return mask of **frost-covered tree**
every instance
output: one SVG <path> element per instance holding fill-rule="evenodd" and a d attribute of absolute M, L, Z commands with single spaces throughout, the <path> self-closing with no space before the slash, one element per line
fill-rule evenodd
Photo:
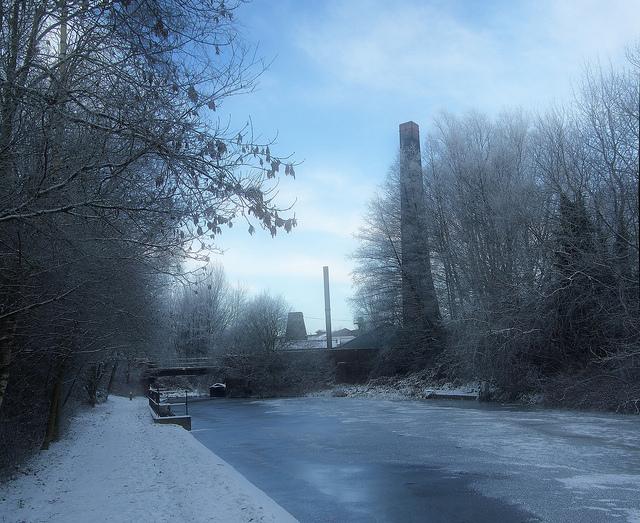
<path fill-rule="evenodd" d="M 576 396 L 590 394 L 577 376 L 587 376 L 583 382 L 602 382 L 601 399 L 593 396 L 591 401 L 625 409 L 637 404 L 638 355 L 640 350 L 638 247 L 639 123 L 640 97 L 636 54 L 630 53 L 630 66 L 607 70 L 588 69 L 576 93 L 576 100 L 536 116 L 512 110 L 492 119 L 474 112 L 464 116 L 442 115 L 435 120 L 425 144 L 423 164 L 433 278 L 448 336 L 448 346 L 440 361 L 454 376 L 490 379 L 512 395 L 556 382 L 557 390 L 568 390 L 563 375 L 572 376 Z M 391 323 L 400 316 L 399 218 L 396 182 L 392 176 L 371 202 L 355 255 L 356 311 L 370 321 Z"/>
<path fill-rule="evenodd" d="M 215 0 L 181 2 L 170 0 L 132 1 L 0 1 L 0 416 L 22 411 L 19 398 L 35 389 L 60 395 L 58 382 L 73 383 L 82 366 L 110 360 L 116 356 L 155 350 L 146 333 L 157 329 L 157 287 L 180 275 L 179 261 L 185 257 L 204 259 L 225 227 L 240 226 L 252 233 L 261 226 L 273 235 L 279 230 L 291 230 L 296 221 L 282 214 L 269 189 L 277 174 L 295 176 L 293 163 L 272 153 L 269 143 L 255 141 L 252 127 L 229 128 L 218 117 L 228 97 L 251 91 L 264 67 L 238 33 L 234 15 L 239 2 Z M 60 398 L 39 396 L 34 408 L 40 413 L 50 405 L 61 405 Z M 4 401 L 13 394 L 15 403 Z"/>
<path fill-rule="evenodd" d="M 234 310 L 234 291 L 228 283 L 222 267 L 208 267 L 203 268 L 196 283 L 188 285 L 180 285 L 178 290 L 180 294 L 174 304 L 175 308 L 172 312 L 174 343 L 174 352 L 176 356 L 188 358 L 201 357 L 209 357 L 222 350 L 223 337 L 234 320 L 237 314 Z"/>

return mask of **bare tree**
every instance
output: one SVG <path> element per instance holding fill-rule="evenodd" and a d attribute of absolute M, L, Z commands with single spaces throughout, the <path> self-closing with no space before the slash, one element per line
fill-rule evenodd
<path fill-rule="evenodd" d="M 174 324 L 173 328 L 175 339 L 175 354 L 184 357 L 202 357 L 211 356 L 221 349 L 220 345 L 223 336 L 230 325 L 233 318 L 233 291 L 227 282 L 223 269 L 219 267 L 205 266 L 194 284 L 180 285 L 181 292 L 174 305 L 176 310 L 172 314 Z"/>
<path fill-rule="evenodd" d="M 474 112 L 462 117 L 444 114 L 436 119 L 425 146 L 424 174 L 433 277 L 448 334 L 448 347 L 440 359 L 453 377 L 489 379 L 511 396 L 530 390 L 566 391 L 570 382 L 575 398 L 586 397 L 595 404 L 617 408 L 638 408 L 640 393 L 637 385 L 640 339 L 638 257 L 638 167 L 640 99 L 637 64 L 631 51 L 631 68 L 587 70 L 574 102 L 533 117 L 514 110 L 491 119 Z M 400 270 L 398 184 L 393 175 L 371 203 L 355 256 L 356 312 L 374 321 L 393 323 L 399 314 Z M 597 383 L 607 392 L 600 401 L 585 383 Z"/>
<path fill-rule="evenodd" d="M 273 155 L 269 143 L 255 139 L 251 125 L 232 130 L 216 117 L 228 97 L 251 91 L 265 66 L 238 36 L 233 15 L 239 2 L 113 1 L 1 1 L 0 5 L 0 415 L 14 416 L 22 400 L 44 378 L 43 395 L 34 409 L 46 410 L 49 405 L 60 405 L 58 382 L 72 383 L 89 368 L 120 356 L 155 350 L 150 340 L 160 312 L 152 300 L 159 295 L 157 288 L 172 278 L 182 278 L 179 261 L 187 257 L 204 260 L 223 228 L 241 224 L 252 234 L 257 226 L 275 235 L 279 229 L 289 231 L 296 223 L 275 203 L 272 179 L 279 174 L 295 176 L 293 161 Z M 17 401 L 7 404 L 7 393 Z"/>
<path fill-rule="evenodd" d="M 402 316 L 401 273 L 400 208 L 400 197 L 398 165 L 394 164 L 379 192 L 370 202 L 364 220 L 365 224 L 355 236 L 359 244 L 352 256 L 355 262 L 353 277 L 355 292 L 353 304 L 356 315 L 365 318 L 370 328 L 401 326 Z"/>

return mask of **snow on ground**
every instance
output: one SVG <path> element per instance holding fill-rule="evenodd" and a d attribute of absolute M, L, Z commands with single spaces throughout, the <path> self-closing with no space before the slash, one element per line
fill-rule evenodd
<path fill-rule="evenodd" d="M 293 517 L 229 465 L 202 445 L 187 431 L 178 426 L 153 424 L 146 399 L 137 397 L 133 401 L 112 396 L 107 402 L 79 415 L 73 420 L 71 432 L 61 441 L 34 458 L 28 472 L 0 486 L 0 521 L 5 522 L 150 522 L 283 522 L 296 521 Z"/>
<path fill-rule="evenodd" d="M 308 394 L 309 397 L 348 397 L 373 398 L 386 400 L 405 399 L 422 399 L 445 395 L 449 397 L 458 397 L 465 398 L 469 396 L 477 396 L 480 389 L 480 383 L 474 382 L 461 385 L 446 383 L 434 384 L 424 380 L 420 375 L 416 374 L 401 378 L 396 378 L 385 380 L 373 380 L 365 384 L 337 386 L 333 389 Z"/>

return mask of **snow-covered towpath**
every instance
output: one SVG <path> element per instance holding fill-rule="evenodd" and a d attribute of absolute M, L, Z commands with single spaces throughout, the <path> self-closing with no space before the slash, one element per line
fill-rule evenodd
<path fill-rule="evenodd" d="M 133 521 L 146 522 L 282 522 L 295 521 L 293 517 L 221 459 L 207 449 L 185 430 L 177 426 L 153 424 L 145 398 L 130 400 L 111 396 L 106 403 L 81 414 L 73 421 L 71 433 L 49 450 L 41 453 L 29 464 L 30 472 L 0 486 L 0 522 L 129 522 Z"/>

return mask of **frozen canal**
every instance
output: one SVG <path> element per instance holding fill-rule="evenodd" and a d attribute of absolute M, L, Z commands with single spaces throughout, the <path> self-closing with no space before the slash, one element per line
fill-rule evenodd
<path fill-rule="evenodd" d="M 302 522 L 416 521 L 425 522 L 486 522 L 537 521 L 576 522 L 640 521 L 640 421 L 639 417 L 540 410 L 478 404 L 474 402 L 401 401 L 343 398 L 300 398 L 259 401 L 223 400 L 193 404 L 189 410 L 193 417 L 193 435 L 232 465 Z"/>

